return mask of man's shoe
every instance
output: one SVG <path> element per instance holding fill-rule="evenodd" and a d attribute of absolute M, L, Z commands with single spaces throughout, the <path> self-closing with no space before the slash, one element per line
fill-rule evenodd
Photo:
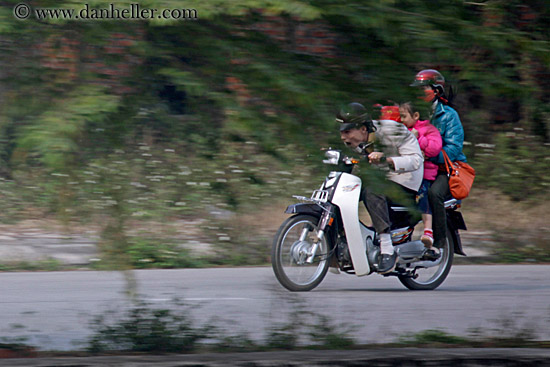
<path fill-rule="evenodd" d="M 422 259 L 430 261 L 434 261 L 438 259 L 441 255 L 441 254 L 438 248 L 436 248 L 432 247 L 432 248 L 427 249 L 422 258 Z"/>
<path fill-rule="evenodd" d="M 390 272 L 394 270 L 396 265 L 397 255 L 396 251 L 392 255 L 386 254 L 381 254 L 379 258 L 378 267 L 378 272 L 381 274 L 385 274 Z"/>

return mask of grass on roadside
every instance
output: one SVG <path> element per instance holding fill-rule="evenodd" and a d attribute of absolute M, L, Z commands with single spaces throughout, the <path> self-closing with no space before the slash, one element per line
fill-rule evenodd
<path fill-rule="evenodd" d="M 22 355 L 31 351 L 38 355 L 54 356 L 143 353 L 155 354 L 180 353 L 256 352 L 261 351 L 319 349 L 336 349 L 343 350 L 410 347 L 427 348 L 550 348 L 550 341 L 542 341 L 537 338 L 536 328 L 519 314 L 504 316 L 494 320 L 488 320 L 495 325 L 471 330 L 468 336 L 458 336 L 440 329 L 429 329 L 400 335 L 394 343 L 360 345 L 353 336 L 355 327 L 349 325 L 335 324 L 330 317 L 312 312 L 306 312 L 299 302 L 291 299 L 291 303 L 282 321 L 273 323 L 264 328 L 264 339 L 253 338 L 246 332 L 233 327 L 228 330 L 212 320 L 199 325 L 193 315 L 191 306 L 176 299 L 168 308 L 156 308 L 146 302 L 139 302 L 124 310 L 112 310 L 95 317 L 90 324 L 93 334 L 85 343 L 87 352 L 35 352 L 34 348 L 25 344 L 23 339 L 13 340 L 1 339 L 0 349 L 9 349 Z"/>
<path fill-rule="evenodd" d="M 3 272 L 26 271 L 53 271 L 68 270 L 69 267 L 65 266 L 59 260 L 50 258 L 46 259 L 37 261 L 17 261 L 0 263 L 0 271 Z"/>
<path fill-rule="evenodd" d="M 119 352 L 188 353 L 221 352 L 244 352 L 278 350 L 323 349 L 349 349 L 399 347 L 425 347 L 438 348 L 461 347 L 504 347 L 509 348 L 528 347 L 549 348 L 550 343 L 537 339 L 537 328 L 520 314 L 504 315 L 488 322 L 493 326 L 471 330 L 468 336 L 458 336 L 439 329 L 430 329 L 400 335 L 394 343 L 365 345 L 357 343 L 354 337 L 355 325 L 337 324 L 328 316 L 306 310 L 297 299 L 284 300 L 287 311 L 280 322 L 273 322 L 265 328 L 263 340 L 254 340 L 248 333 L 231 328 L 229 332 L 214 321 L 209 321 L 202 325 L 196 325 L 189 306 L 178 301 L 172 307 L 164 309 L 151 308 L 151 304 L 141 303 L 121 314 L 115 312 L 97 317 L 92 325 L 94 333 L 88 344 L 88 351 L 92 353 Z"/>

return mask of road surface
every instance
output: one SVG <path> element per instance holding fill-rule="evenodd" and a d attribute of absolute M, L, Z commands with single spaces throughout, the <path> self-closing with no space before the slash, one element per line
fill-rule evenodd
<path fill-rule="evenodd" d="M 435 291 L 413 292 L 403 287 L 396 278 L 384 278 L 375 274 L 361 278 L 345 274 L 335 275 L 330 273 L 319 287 L 308 293 L 291 293 L 279 286 L 270 267 L 161 270 L 136 271 L 141 298 L 156 308 L 180 308 L 173 300 L 178 298 L 185 303 L 197 327 L 211 321 L 231 335 L 245 333 L 253 339 L 262 340 L 273 327 L 281 323 L 290 323 L 291 315 L 297 313 L 309 323 L 316 322 L 318 315 L 330 315 L 330 322 L 339 332 L 353 327 L 353 337 L 360 343 L 394 342 L 397 338 L 424 330 L 435 329 L 455 335 L 471 336 L 477 331 L 489 335 L 512 333 L 523 329 L 531 331 L 539 339 L 550 340 L 550 265 L 462 265 L 453 267 L 447 280 Z M 91 333 L 90 324 L 94 317 L 108 311 L 121 310 L 128 305 L 124 292 L 125 282 L 121 272 L 72 271 L 68 272 L 30 272 L 0 273 L 0 338 L 5 342 L 24 336 L 26 343 L 44 350 L 75 350 L 85 348 L 84 343 Z"/>

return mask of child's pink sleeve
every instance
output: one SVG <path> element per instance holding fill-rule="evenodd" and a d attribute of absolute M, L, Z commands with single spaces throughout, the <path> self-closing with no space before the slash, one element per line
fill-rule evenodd
<path fill-rule="evenodd" d="M 425 154 L 426 157 L 433 157 L 438 156 L 442 148 L 442 140 L 441 136 L 439 132 L 435 126 L 431 125 L 427 125 L 424 134 L 421 136 L 419 136 L 419 144 L 421 149 Z"/>

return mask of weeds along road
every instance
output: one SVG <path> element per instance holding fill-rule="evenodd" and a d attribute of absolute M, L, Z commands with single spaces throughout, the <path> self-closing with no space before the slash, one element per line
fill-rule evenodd
<path fill-rule="evenodd" d="M 531 331 L 537 339 L 550 340 L 550 265 L 462 265 L 453 267 L 448 278 L 437 290 L 428 292 L 410 291 L 403 287 L 396 278 L 384 278 L 375 274 L 361 278 L 345 274 L 336 275 L 329 273 L 321 285 L 313 291 L 305 293 L 291 293 L 282 288 L 277 282 L 270 267 L 163 270 L 135 271 L 141 298 L 153 307 L 186 310 L 196 326 L 203 326 L 210 322 L 225 330 L 228 335 L 246 333 L 252 339 L 261 340 L 278 325 L 291 323 L 294 315 L 309 323 L 319 322 L 318 315 L 330 316 L 330 322 L 340 333 L 350 328 L 357 343 L 377 343 L 394 341 L 399 337 L 434 328 L 458 336 L 489 335 L 511 336 L 520 331 Z M 124 292 L 125 282 L 123 275 L 117 272 L 74 271 L 70 272 L 34 272 L 0 273 L 0 338 L 5 342 L 24 336 L 26 344 L 34 345 L 43 350 L 75 350 L 84 348 L 83 342 L 92 332 L 90 325 L 95 316 L 111 311 L 121 311 L 129 305 Z M 177 297 L 184 305 L 173 302 Z"/>

